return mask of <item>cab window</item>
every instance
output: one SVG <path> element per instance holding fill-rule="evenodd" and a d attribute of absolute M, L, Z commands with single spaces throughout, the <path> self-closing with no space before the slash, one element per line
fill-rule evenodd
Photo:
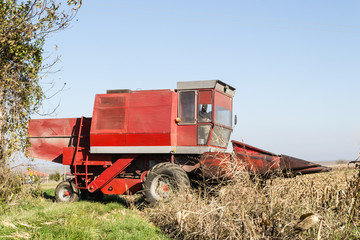
<path fill-rule="evenodd" d="M 218 124 L 225 125 L 223 126 L 231 127 L 232 123 L 232 99 L 229 97 L 217 91 L 215 93 L 216 104 L 215 105 L 215 122 Z"/>
<path fill-rule="evenodd" d="M 183 91 L 179 93 L 179 116 L 181 120 L 181 123 L 195 123 L 195 91 Z"/>
<path fill-rule="evenodd" d="M 199 91 L 199 95 L 198 112 L 198 122 L 201 123 L 205 123 L 212 122 L 212 112 L 213 114 L 212 107 L 212 91 Z"/>

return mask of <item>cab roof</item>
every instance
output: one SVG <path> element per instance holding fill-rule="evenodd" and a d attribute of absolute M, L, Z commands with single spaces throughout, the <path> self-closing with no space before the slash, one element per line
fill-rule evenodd
<path fill-rule="evenodd" d="M 205 89 L 216 89 L 226 93 L 232 96 L 235 94 L 235 88 L 219 80 L 204 80 L 200 81 L 185 81 L 177 82 L 177 90 L 186 90 Z"/>

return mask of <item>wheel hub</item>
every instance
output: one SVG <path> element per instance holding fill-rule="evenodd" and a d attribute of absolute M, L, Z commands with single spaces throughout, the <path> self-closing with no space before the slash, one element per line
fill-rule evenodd
<path fill-rule="evenodd" d="M 70 200 L 71 198 L 71 193 L 69 189 L 64 188 L 64 190 L 63 188 L 59 195 L 64 202 L 65 200 L 65 202 Z"/>
<path fill-rule="evenodd" d="M 167 176 L 159 176 L 157 180 L 156 182 L 155 180 L 155 192 L 157 196 L 161 199 L 165 199 L 169 197 L 172 191 L 172 186 L 171 179 Z"/>
<path fill-rule="evenodd" d="M 168 192 L 169 190 L 167 185 L 164 185 L 162 188 L 163 191 Z"/>

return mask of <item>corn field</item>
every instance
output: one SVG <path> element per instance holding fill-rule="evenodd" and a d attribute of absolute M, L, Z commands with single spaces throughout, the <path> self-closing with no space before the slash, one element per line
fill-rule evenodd
<path fill-rule="evenodd" d="M 216 185 L 212 185 L 205 182 L 198 185 L 198 189 L 174 196 L 170 201 L 145 210 L 145 215 L 164 232 L 174 239 L 360 239 L 360 233 L 357 227 L 360 223 L 359 216 L 359 174 L 358 170 L 339 167 L 330 172 L 299 176 L 292 178 L 276 178 L 268 180 L 264 187 L 260 182 L 250 178 L 246 171 L 237 171 L 230 180 L 224 180 Z"/>

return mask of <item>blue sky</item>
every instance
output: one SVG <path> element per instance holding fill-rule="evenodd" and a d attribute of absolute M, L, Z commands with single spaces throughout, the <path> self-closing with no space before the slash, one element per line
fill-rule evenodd
<path fill-rule="evenodd" d="M 42 82 L 56 81 L 58 88 L 66 81 L 67 90 L 44 104 L 46 109 L 61 103 L 55 117 L 70 117 L 91 116 L 95 93 L 104 93 L 108 89 L 174 89 L 177 81 L 219 79 L 238 89 L 234 101 L 234 113 L 238 115 L 238 123 L 231 138 L 277 153 L 281 153 L 313 161 L 346 159 L 353 160 L 360 150 L 360 43 L 360 1 L 188 1 L 84 1 L 82 8 L 70 28 L 49 38 L 46 45 L 45 54 L 61 55 L 61 62 L 56 66 L 62 71 L 46 76 Z M 54 53 L 55 44 L 59 49 Z"/>

